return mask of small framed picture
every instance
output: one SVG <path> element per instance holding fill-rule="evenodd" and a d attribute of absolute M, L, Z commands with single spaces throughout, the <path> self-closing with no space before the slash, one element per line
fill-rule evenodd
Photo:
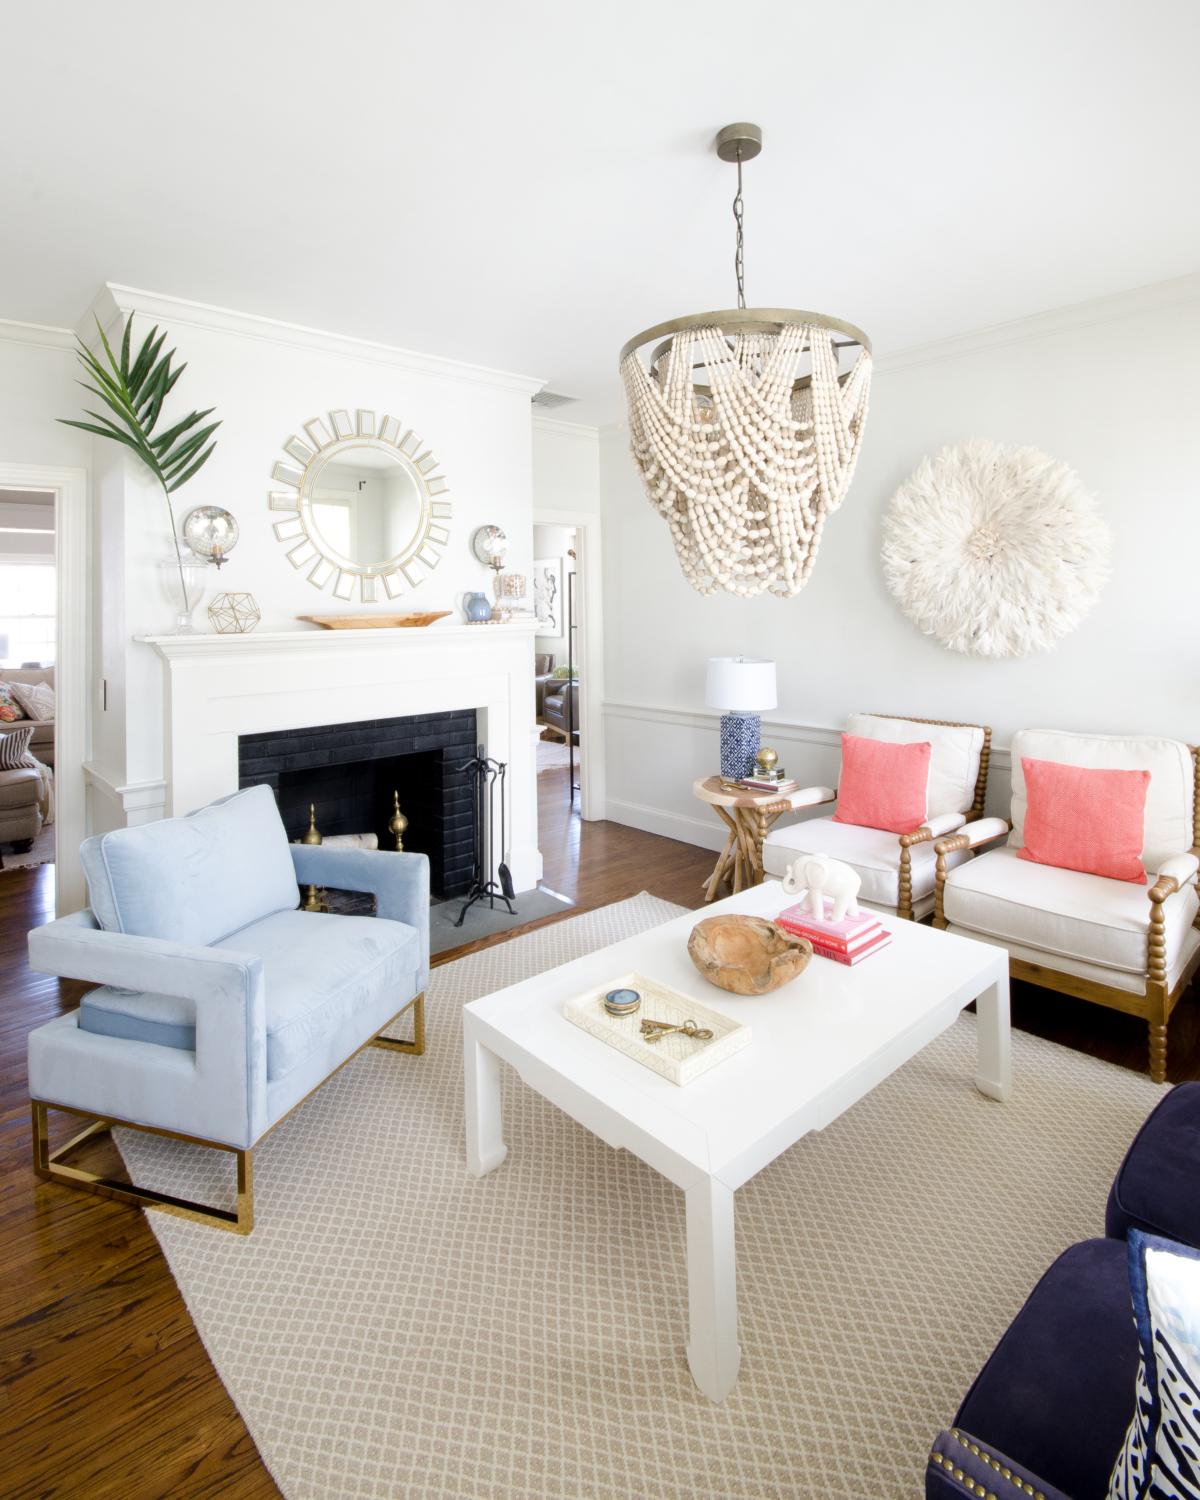
<path fill-rule="evenodd" d="M 562 558 L 535 560 L 533 571 L 533 603 L 537 620 L 536 635 L 560 638 L 564 635 L 563 621 Z"/>

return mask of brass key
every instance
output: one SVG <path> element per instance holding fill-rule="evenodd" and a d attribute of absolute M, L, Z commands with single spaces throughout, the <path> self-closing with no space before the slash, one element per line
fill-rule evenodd
<path fill-rule="evenodd" d="M 707 1040 L 712 1038 L 714 1034 L 710 1029 L 699 1029 L 693 1019 L 689 1018 L 681 1024 L 677 1025 L 645 1019 L 641 1023 L 641 1031 L 644 1039 L 650 1043 L 656 1042 L 667 1034 L 678 1033 L 697 1040 Z"/>

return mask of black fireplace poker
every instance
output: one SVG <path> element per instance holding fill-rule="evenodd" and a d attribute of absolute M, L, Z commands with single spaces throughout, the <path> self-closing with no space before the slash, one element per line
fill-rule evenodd
<path fill-rule="evenodd" d="M 486 756 L 486 747 L 481 744 L 476 757 L 456 768 L 469 774 L 473 798 L 473 876 L 466 900 L 454 925 L 460 928 L 471 905 L 486 899 L 494 911 L 497 898 L 503 902 L 510 914 L 518 915 L 511 903 L 515 895 L 511 874 L 503 859 L 506 833 L 506 765 Z M 500 818 L 501 822 L 499 884 L 491 876 L 494 841 L 494 806 L 497 781 L 500 789 Z"/>

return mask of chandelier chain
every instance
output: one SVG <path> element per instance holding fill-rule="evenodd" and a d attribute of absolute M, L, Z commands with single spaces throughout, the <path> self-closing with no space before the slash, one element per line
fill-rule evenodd
<path fill-rule="evenodd" d="M 742 155 L 740 146 L 737 153 L 738 184 L 736 196 L 733 202 L 733 213 L 736 225 L 735 271 L 737 284 L 739 310 L 745 307 L 743 241 Z"/>

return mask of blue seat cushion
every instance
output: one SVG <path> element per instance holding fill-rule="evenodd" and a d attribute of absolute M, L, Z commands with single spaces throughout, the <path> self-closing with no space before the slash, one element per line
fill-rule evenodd
<path fill-rule="evenodd" d="M 87 993 L 81 1002 L 78 1024 L 81 1030 L 131 1040 L 146 1041 L 183 1050 L 195 1050 L 195 1002 L 166 995 L 126 990 L 107 986 Z"/>
<path fill-rule="evenodd" d="M 1181 1083 L 1169 1092 L 1149 1115 L 1129 1149 L 1115 1177 L 1107 1203 L 1105 1225 L 1107 1236 L 1125 1241 L 1130 1227 L 1200 1249 L 1200 1081 Z"/>
<path fill-rule="evenodd" d="M 384 919 L 286 911 L 262 918 L 214 945 L 223 951 L 260 956 L 263 966 L 266 1017 L 268 1082 L 282 1077 L 305 1060 L 318 1046 L 387 992 L 395 992 L 397 1011 L 414 996 L 421 951 L 417 931 L 406 924 Z M 83 1030 L 189 1050 L 195 1047 L 196 1003 L 158 994 L 133 994 L 105 987 L 83 997 L 78 1022 Z"/>
<path fill-rule="evenodd" d="M 1113 1239 L 1093 1239 L 1070 1246 L 1047 1270 L 1003 1336 L 959 1408 L 953 1425 L 1002 1452 L 1075 1500 L 1106 1500 L 1110 1475 L 1134 1413 L 1139 1347 L 1133 1316 L 1126 1246 Z"/>

